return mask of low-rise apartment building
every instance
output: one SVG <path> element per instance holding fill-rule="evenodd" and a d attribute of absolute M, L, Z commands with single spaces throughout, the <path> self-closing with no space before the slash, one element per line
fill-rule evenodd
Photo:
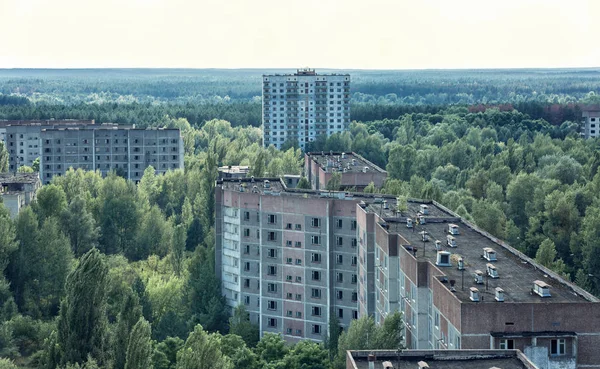
<path fill-rule="evenodd" d="M 581 131 L 580 133 L 582 137 L 587 139 L 592 138 L 600 137 L 600 105 L 595 107 L 586 107 L 582 109 L 582 120 Z"/>
<path fill-rule="evenodd" d="M 118 126 L 103 126 L 94 128 L 81 127 L 75 128 L 42 129 L 41 134 L 42 153 L 40 163 L 40 175 L 43 183 L 49 183 L 54 176 L 59 176 L 65 173 L 69 168 L 100 171 L 101 175 L 107 175 L 110 171 L 114 171 L 126 178 L 138 182 L 142 177 L 145 169 L 149 166 L 153 166 L 157 173 L 164 173 L 170 170 L 183 168 L 184 151 L 182 138 L 179 129 L 140 129 L 122 128 Z"/>
<path fill-rule="evenodd" d="M 35 198 L 37 191 L 41 185 L 38 173 L 0 173 L 0 196 L 4 204 L 10 212 L 12 218 L 16 217 L 23 207 L 30 204 Z"/>
<path fill-rule="evenodd" d="M 360 192 L 372 182 L 378 188 L 382 187 L 387 177 L 387 172 L 376 165 L 357 154 L 352 152 L 347 153 L 330 151 L 326 152 L 310 152 L 305 154 L 305 173 L 312 189 L 317 190 L 325 190 L 329 181 L 334 173 L 341 173 L 341 190 L 352 190 L 356 192 Z"/>

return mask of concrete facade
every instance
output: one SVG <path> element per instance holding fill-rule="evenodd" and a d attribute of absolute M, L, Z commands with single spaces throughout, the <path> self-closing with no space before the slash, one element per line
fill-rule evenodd
<path fill-rule="evenodd" d="M 587 139 L 592 138 L 600 137 L 600 107 L 598 108 L 587 108 L 582 111 L 582 117 L 581 136 Z"/>
<path fill-rule="evenodd" d="M 23 121 L 10 121 L 0 121 L 0 139 L 4 142 L 9 154 L 9 171 L 15 171 L 21 166 L 32 166 L 35 159 L 41 156 L 41 143 L 40 138 L 42 129 L 49 128 L 72 127 L 81 127 L 90 126 L 95 124 L 95 120 L 45 120 Z"/>
<path fill-rule="evenodd" d="M 40 162 L 40 175 L 43 183 L 49 183 L 54 176 L 59 176 L 65 173 L 69 168 L 100 171 L 101 175 L 106 175 L 111 171 L 116 171 L 128 179 L 139 182 L 147 166 L 153 166 L 157 173 L 165 173 L 166 171 L 183 168 L 184 151 L 182 138 L 178 129 L 138 129 L 120 128 L 116 126 L 107 126 L 93 129 L 79 128 L 43 129 L 41 133 L 42 154 Z"/>
<path fill-rule="evenodd" d="M 357 154 L 352 152 L 346 153 L 329 151 L 331 152 L 310 152 L 305 154 L 305 166 L 304 170 L 312 189 L 317 190 L 325 190 L 329 181 L 334 173 L 341 173 L 341 190 L 350 190 L 362 192 L 364 188 L 373 182 L 376 188 L 381 188 L 387 178 L 387 172 L 376 165 Z"/>
<path fill-rule="evenodd" d="M 30 204 L 35 198 L 37 191 L 41 185 L 38 173 L 2 173 L 0 176 L 0 196 L 4 204 L 10 212 L 12 218 L 16 217 L 23 207 Z"/>
<path fill-rule="evenodd" d="M 263 145 L 267 147 L 273 145 L 280 149 L 287 140 L 297 144 L 300 148 L 305 149 L 307 143 L 315 141 L 319 136 L 328 136 L 348 130 L 350 123 L 350 74 L 336 74 L 320 75 L 310 69 L 303 69 L 294 74 L 276 75 L 263 75 L 262 113 L 263 119 Z"/>

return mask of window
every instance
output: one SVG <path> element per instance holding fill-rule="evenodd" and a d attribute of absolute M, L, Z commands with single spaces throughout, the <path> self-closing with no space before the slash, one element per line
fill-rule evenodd
<path fill-rule="evenodd" d="M 270 258 L 276 258 L 277 256 L 277 250 L 272 248 L 271 248 L 269 249 L 268 250 L 268 255 L 266 255 Z"/>
<path fill-rule="evenodd" d="M 343 255 L 339 254 L 338 253 L 336 260 L 337 258 L 337 264 L 343 264 Z"/>
<path fill-rule="evenodd" d="M 292 224 L 291 223 L 287 223 L 286 225 L 286 229 L 291 230 L 292 228 Z"/>
<path fill-rule="evenodd" d="M 316 281 L 320 281 L 321 279 L 321 272 L 319 271 L 312 271 L 312 280 Z"/>
<path fill-rule="evenodd" d="M 356 247 L 357 245 L 357 240 L 356 238 L 352 238 L 351 245 L 351 247 Z"/>
<path fill-rule="evenodd" d="M 358 319 L 358 311 L 354 310 L 352 312 L 352 319 Z"/>
<path fill-rule="evenodd" d="M 302 260 L 300 259 L 296 259 L 296 265 L 302 265 Z"/>
<path fill-rule="evenodd" d="M 566 340 L 564 339 L 553 339 L 551 340 L 551 344 L 550 351 L 551 355 L 555 355 L 557 356 L 566 354 Z"/>
<path fill-rule="evenodd" d="M 295 229 L 297 230 L 301 230 L 302 228 L 301 224 L 295 224 Z"/>
<path fill-rule="evenodd" d="M 337 282 L 342 283 L 343 281 L 343 273 L 337 273 L 336 278 Z"/>
<path fill-rule="evenodd" d="M 338 236 L 337 238 L 336 236 L 336 245 L 338 246 L 342 246 L 343 244 L 343 238 Z"/>
<path fill-rule="evenodd" d="M 269 214 L 268 217 L 268 223 L 271 224 L 276 224 L 276 215 L 272 214 Z"/>
<path fill-rule="evenodd" d="M 278 275 L 277 274 L 276 266 L 268 266 L 268 275 L 274 276 Z"/>
<path fill-rule="evenodd" d="M 244 230 L 244 237 L 250 237 L 250 229 L 246 228 Z"/>
<path fill-rule="evenodd" d="M 512 339 L 501 339 L 500 342 L 499 349 L 505 350 L 510 349 L 510 350 L 514 349 L 514 340 Z"/>
<path fill-rule="evenodd" d="M 321 326 L 316 324 L 312 326 L 312 332 L 315 334 L 321 334 Z"/>
<path fill-rule="evenodd" d="M 338 309 L 338 318 L 343 319 L 344 314 L 343 313 L 343 309 Z"/>
<path fill-rule="evenodd" d="M 287 300 L 288 299 L 292 299 L 293 298 L 293 294 L 290 292 L 289 291 L 286 295 Z"/>
<path fill-rule="evenodd" d="M 337 292 L 336 290 L 336 295 L 338 300 L 342 300 L 343 298 L 343 291 L 339 290 Z"/>
<path fill-rule="evenodd" d="M 291 310 L 287 310 L 286 313 L 286 314 L 288 317 L 292 317 L 293 313 Z"/>
<path fill-rule="evenodd" d="M 296 313 L 296 317 L 298 318 L 302 318 L 302 312 L 298 311 Z"/>
<path fill-rule="evenodd" d="M 321 307 L 314 306 L 313 308 L 312 306 L 312 315 L 315 316 L 321 316 Z"/>
<path fill-rule="evenodd" d="M 286 242 L 286 246 L 291 247 L 292 245 L 292 241 L 291 240 L 287 240 Z"/>
<path fill-rule="evenodd" d="M 351 263 L 352 266 L 356 266 L 357 264 L 357 256 L 352 256 Z"/>
<path fill-rule="evenodd" d="M 317 253 L 312 253 L 312 262 L 315 263 L 320 263 L 321 261 L 321 254 Z"/>
<path fill-rule="evenodd" d="M 250 286 L 250 280 L 248 279 L 244 279 L 244 286 L 245 288 L 249 288 Z"/>
<path fill-rule="evenodd" d="M 271 231 L 272 232 L 268 232 L 268 240 L 271 241 L 275 241 L 277 240 L 277 236 L 276 233 Z"/>
<path fill-rule="evenodd" d="M 292 328 L 287 328 L 286 331 L 287 334 L 290 335 L 292 334 Z"/>
<path fill-rule="evenodd" d="M 311 236 L 311 241 L 313 245 L 320 245 L 321 241 L 320 243 L 320 236 Z"/>
<path fill-rule="evenodd" d="M 245 262 L 244 265 L 244 271 L 249 271 L 250 269 L 250 262 Z"/>
<path fill-rule="evenodd" d="M 268 292 L 272 293 L 276 293 L 277 291 L 277 285 L 273 283 L 268 283 Z"/>
<path fill-rule="evenodd" d="M 352 302 L 356 302 L 357 300 L 357 292 L 353 292 L 352 295 Z"/>
<path fill-rule="evenodd" d="M 321 290 L 316 288 L 312 288 L 311 291 L 311 296 L 312 298 L 316 298 L 320 299 L 321 297 Z"/>
<path fill-rule="evenodd" d="M 244 219 L 245 221 L 249 221 L 250 219 L 250 213 L 247 211 L 245 211 L 244 214 Z"/>
<path fill-rule="evenodd" d="M 300 276 L 296 276 L 296 282 L 301 283 L 302 281 L 302 277 Z"/>
<path fill-rule="evenodd" d="M 295 245 L 294 246 L 298 248 L 300 248 L 302 246 L 302 242 L 300 241 L 295 241 Z"/>
<path fill-rule="evenodd" d="M 352 274 L 351 282 L 352 284 L 356 284 L 357 282 L 357 274 Z"/>
<path fill-rule="evenodd" d="M 343 228 L 343 221 L 342 219 L 338 219 L 336 223 L 338 229 L 339 228 Z"/>
<path fill-rule="evenodd" d="M 286 258 L 286 264 L 292 264 L 293 260 L 292 258 Z"/>
<path fill-rule="evenodd" d="M 277 320 L 274 318 L 269 318 L 268 321 L 268 326 L 271 327 L 277 327 Z"/>
<path fill-rule="evenodd" d="M 244 301 L 245 305 L 249 305 L 250 303 L 250 298 L 249 296 L 245 296 L 244 299 Z"/>
<path fill-rule="evenodd" d="M 311 221 L 312 227 L 319 228 L 320 228 L 321 224 L 321 220 L 318 218 L 312 218 L 312 223 Z"/>
<path fill-rule="evenodd" d="M 286 277 L 286 281 L 292 281 L 292 276 L 291 275 L 287 275 Z"/>
<path fill-rule="evenodd" d="M 357 225 L 357 221 L 356 220 L 352 220 L 351 223 L 351 230 L 355 230 Z"/>
<path fill-rule="evenodd" d="M 268 310 L 276 310 L 277 308 L 277 302 L 272 300 L 269 300 L 267 306 Z"/>
<path fill-rule="evenodd" d="M 295 296 L 295 300 L 300 301 L 302 300 L 302 295 L 300 294 L 296 294 Z"/>

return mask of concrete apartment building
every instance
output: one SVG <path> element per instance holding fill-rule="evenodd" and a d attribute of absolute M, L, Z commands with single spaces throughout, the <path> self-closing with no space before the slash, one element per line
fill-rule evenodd
<path fill-rule="evenodd" d="M 387 172 L 361 156 L 355 153 L 331 152 L 310 152 L 305 154 L 305 174 L 312 188 L 316 190 L 325 190 L 328 183 L 334 173 L 341 173 L 341 188 L 347 190 L 351 189 L 360 192 L 372 181 L 377 188 L 382 187 L 387 177 Z"/>
<path fill-rule="evenodd" d="M 355 351 L 347 351 L 346 360 L 346 369 L 414 369 L 433 368 L 444 369 L 501 369 L 543 369 L 534 364 L 520 350 L 411 350 L 407 351 L 375 350 L 359 350 Z"/>
<path fill-rule="evenodd" d="M 74 128 L 42 129 L 41 136 L 42 153 L 40 163 L 40 176 L 43 183 L 49 183 L 54 176 L 59 176 L 65 173 L 69 168 L 100 171 L 102 175 L 106 175 L 113 170 L 134 181 L 139 181 L 148 166 L 153 166 L 158 174 L 183 167 L 184 153 L 183 142 L 179 129 L 140 129 L 122 128 L 118 126 L 100 126 L 95 128 L 78 127 Z"/>
<path fill-rule="evenodd" d="M 359 316 L 372 315 L 379 324 L 390 313 L 398 310 L 404 313 L 406 344 L 409 349 L 519 349 L 533 362 L 541 368 L 600 368 L 600 354 L 596 349 L 600 341 L 600 306 L 598 299 L 494 237 L 478 229 L 436 203 L 408 202 L 406 210 L 399 211 L 394 200 L 384 198 L 380 203 L 360 203 L 357 208 Z"/>
<path fill-rule="evenodd" d="M 4 204 L 10 212 L 11 217 L 15 218 L 23 207 L 30 204 L 35 198 L 37 190 L 40 188 L 41 184 L 38 173 L 0 173 L 0 196 Z"/>
<path fill-rule="evenodd" d="M 371 316 L 380 324 L 390 312 L 400 311 L 404 313 L 406 345 L 409 349 L 456 350 L 519 349 L 540 368 L 600 368 L 600 353 L 596 349 L 600 341 L 600 305 L 598 299 L 497 239 L 473 226 L 439 204 L 420 201 L 410 201 L 399 206 L 395 197 L 386 195 L 289 189 L 282 179 L 245 179 L 218 180 L 216 191 L 216 266 L 229 307 L 245 304 L 252 321 L 259 324 L 261 332 L 279 332 L 288 340 L 310 339 L 320 341 L 327 336 L 327 324 L 331 316 L 338 315 L 344 328 L 356 317 Z"/>
<path fill-rule="evenodd" d="M 581 136 L 586 139 L 591 138 L 595 138 L 600 136 L 600 107 L 588 107 L 582 109 L 582 115 Z"/>
<path fill-rule="evenodd" d="M 350 74 L 317 74 L 314 69 L 299 69 L 295 74 L 287 74 L 263 75 L 262 113 L 263 117 L 263 145 L 267 147 L 273 145 L 279 149 L 287 140 L 298 144 L 300 148 L 305 149 L 307 143 L 315 141 L 319 136 L 329 136 L 334 133 L 342 132 L 348 129 L 350 124 Z"/>
<path fill-rule="evenodd" d="M 15 171 L 21 166 L 32 166 L 34 160 L 41 156 L 41 147 L 40 136 L 42 129 L 51 128 L 89 126 L 96 124 L 94 120 L 12 120 L 0 121 L 0 139 L 4 142 L 9 154 L 9 171 Z"/>
<path fill-rule="evenodd" d="M 259 324 L 261 333 L 268 332 L 280 333 L 289 341 L 308 339 L 320 341 L 326 338 L 328 321 L 333 314 L 338 317 L 342 326 L 347 327 L 351 320 L 358 318 L 357 301 L 356 203 L 361 199 L 341 192 L 330 198 L 326 194 L 308 190 L 289 189 L 282 179 L 247 179 L 226 179 L 218 181 L 215 192 L 216 202 L 216 258 L 217 272 L 222 281 L 222 290 L 229 306 L 234 307 L 243 303 L 250 314 L 251 321 Z"/>

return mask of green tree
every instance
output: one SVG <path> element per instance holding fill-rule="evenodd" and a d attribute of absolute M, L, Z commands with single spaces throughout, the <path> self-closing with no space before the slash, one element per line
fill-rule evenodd
<path fill-rule="evenodd" d="M 12 360 L 5 358 L 0 358 L 0 369 L 16 369 L 18 368 L 14 363 Z"/>
<path fill-rule="evenodd" d="M 300 341 L 293 347 L 285 357 L 285 368 L 294 369 L 330 369 L 330 364 L 327 351 L 320 345 L 314 342 L 308 341 Z"/>
<path fill-rule="evenodd" d="M 66 196 L 62 188 L 54 184 L 50 184 L 42 187 L 36 194 L 36 200 L 40 221 L 43 221 L 47 218 L 52 216 L 59 217 L 67 206 Z"/>
<path fill-rule="evenodd" d="M 79 257 L 98 244 L 99 230 L 92 215 L 87 211 L 85 199 L 79 195 L 71 201 L 68 207 L 63 212 L 61 218 L 62 229 L 68 237 L 74 254 Z"/>
<path fill-rule="evenodd" d="M 65 284 L 66 296 L 62 304 L 57 324 L 58 328 L 58 341 L 61 351 L 61 360 L 62 364 L 71 363 L 83 363 L 89 355 L 102 365 L 107 359 L 107 334 L 108 324 L 106 314 L 106 290 L 108 269 L 98 250 L 94 248 L 82 256 L 76 269 L 70 273 Z"/>
<path fill-rule="evenodd" d="M 113 340 L 114 369 L 122 369 L 126 367 L 126 359 L 130 336 L 133 328 L 140 320 L 142 314 L 137 295 L 131 290 L 125 297 L 118 317 Z"/>
<path fill-rule="evenodd" d="M 171 247 L 170 258 L 174 273 L 179 277 L 182 271 L 185 256 L 186 240 L 186 231 L 185 226 L 181 224 L 176 226 L 173 235 L 173 239 L 171 243 Z"/>
<path fill-rule="evenodd" d="M 197 325 L 188 337 L 183 348 L 177 353 L 177 364 L 176 369 L 232 369 L 233 366 L 230 359 L 223 355 L 221 349 L 221 344 L 220 335 L 214 334 L 209 334 L 203 330 L 202 325 Z"/>
<path fill-rule="evenodd" d="M 153 254 L 162 257 L 166 256 L 170 250 L 172 233 L 171 224 L 165 220 L 164 215 L 158 206 L 153 205 L 147 213 L 143 216 L 139 236 L 136 244 L 135 249 L 131 249 L 128 253 L 130 260 L 142 260 Z"/>
<path fill-rule="evenodd" d="M 266 363 L 276 362 L 284 359 L 289 350 L 280 334 L 270 333 L 266 332 L 258 343 L 255 350 L 260 359 Z"/>
<path fill-rule="evenodd" d="M 7 150 L 3 142 L 0 142 L 0 173 L 3 173 L 8 171 L 9 165 L 9 155 Z"/>
<path fill-rule="evenodd" d="M 127 350 L 125 369 L 152 369 L 151 361 L 152 349 L 152 345 L 150 337 L 151 330 L 150 325 L 143 317 L 140 317 L 138 321 L 133 328 L 130 335 Z"/>
<path fill-rule="evenodd" d="M 310 190 L 311 188 L 311 186 L 307 178 L 303 176 L 299 181 L 296 187 L 296 188 L 301 189 L 305 189 Z"/>
<path fill-rule="evenodd" d="M 376 193 L 377 191 L 377 190 L 373 181 L 371 181 L 363 190 L 364 193 Z"/>
<path fill-rule="evenodd" d="M 249 347 L 255 347 L 259 340 L 259 327 L 256 325 L 251 323 L 249 314 L 246 309 L 245 306 L 240 304 L 234 309 L 233 316 L 229 320 L 229 325 L 230 329 L 228 333 L 240 336 Z"/>
<path fill-rule="evenodd" d="M 177 357 L 177 353 L 183 346 L 185 342 L 181 338 L 177 337 L 168 337 L 165 339 L 156 346 L 153 356 L 154 369 L 174 369 L 176 366 Z"/>
<path fill-rule="evenodd" d="M 329 180 L 326 185 L 326 189 L 330 191 L 339 191 L 341 187 L 341 181 L 342 177 L 340 172 L 336 172 L 332 174 L 330 179 Z"/>
<path fill-rule="evenodd" d="M 329 357 L 330 361 L 334 360 L 337 353 L 338 348 L 339 338 L 342 332 L 342 328 L 340 325 L 339 320 L 336 315 L 332 315 L 329 321 L 328 337 L 326 341 L 326 346 L 329 351 Z"/>

